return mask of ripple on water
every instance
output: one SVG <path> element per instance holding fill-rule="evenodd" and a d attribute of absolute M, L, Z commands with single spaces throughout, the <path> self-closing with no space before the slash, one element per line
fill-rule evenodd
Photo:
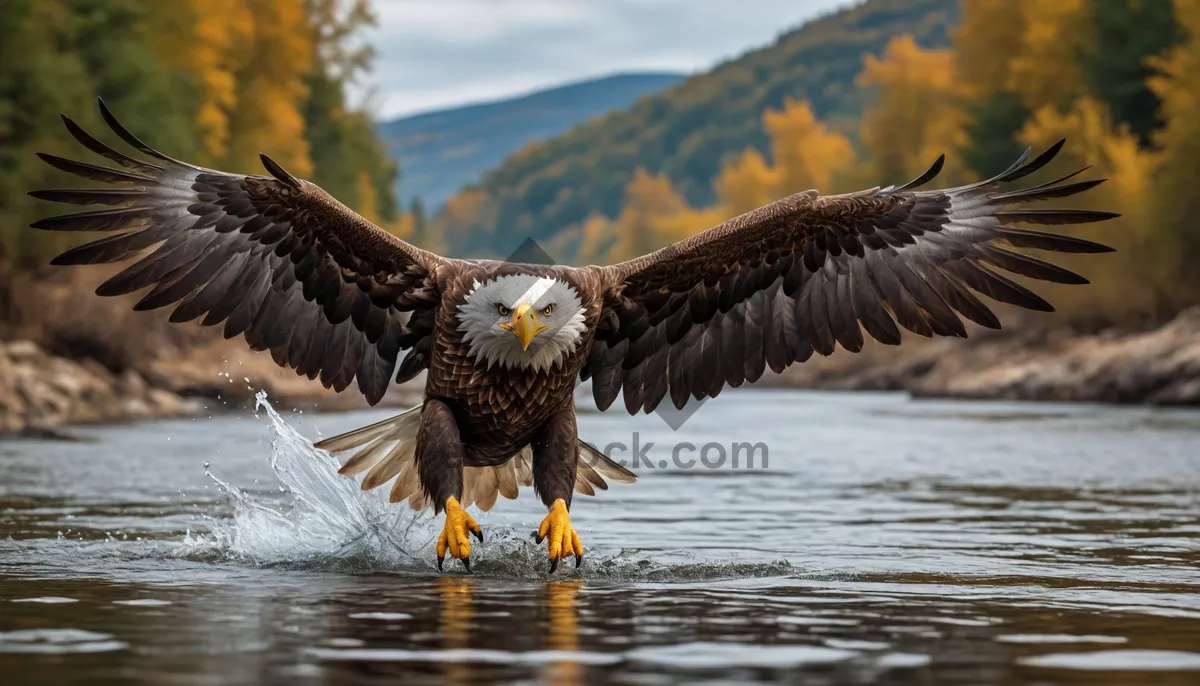
<path fill-rule="evenodd" d="M 362 612 L 349 614 L 348 617 L 352 619 L 372 619 L 390 621 L 406 620 L 412 618 L 411 614 L 396 612 Z"/>
<path fill-rule="evenodd" d="M 625 653 L 629 659 L 658 666 L 680 669 L 712 669 L 736 667 L 785 668 L 807 665 L 839 662 L 851 659 L 859 655 L 856 651 L 821 646 L 803 645 L 752 645 L 732 643 L 696 642 L 685 644 L 641 647 Z"/>
<path fill-rule="evenodd" d="M 1200 671 L 1200 653 L 1165 650 L 1102 650 L 1100 651 L 1089 651 L 1054 653 L 1019 659 L 1019 663 L 1027 666 L 1081 670 L 1114 671 Z"/>
<path fill-rule="evenodd" d="M 1031 644 L 1059 644 L 1082 643 L 1125 643 L 1129 639 L 1119 636 L 1092 635 L 1050 634 L 1004 634 L 996 637 L 996 641 L 1004 643 Z"/>
<path fill-rule="evenodd" d="M 0 632 L 0 653 L 55 654 L 89 653 L 108 652 L 126 649 L 128 644 L 114 639 L 112 635 L 76 629 L 33 629 Z"/>

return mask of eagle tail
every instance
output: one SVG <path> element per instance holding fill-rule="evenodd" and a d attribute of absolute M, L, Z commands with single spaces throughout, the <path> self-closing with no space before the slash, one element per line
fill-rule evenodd
<path fill-rule="evenodd" d="M 366 471 L 361 486 L 363 490 L 370 490 L 395 479 L 389 498 L 392 503 L 407 500 L 412 510 L 422 510 L 432 505 L 420 487 L 415 458 L 416 441 L 422 407 L 418 406 L 394 417 L 317 442 L 313 446 L 333 454 L 359 449 L 339 468 L 339 474 L 352 477 Z M 533 486 L 532 451 L 527 445 L 502 464 L 484 467 L 465 467 L 461 507 L 468 507 L 473 504 L 483 511 L 490 511 L 500 495 L 513 500 L 518 496 L 518 486 Z M 579 440 L 575 491 L 582 494 L 594 496 L 596 489 L 607 490 L 608 482 L 631 483 L 636 482 L 636 474 L 614 462 L 593 446 Z"/>

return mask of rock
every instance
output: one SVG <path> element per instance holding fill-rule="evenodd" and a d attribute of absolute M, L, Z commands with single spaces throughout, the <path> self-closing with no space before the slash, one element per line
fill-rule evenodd
<path fill-rule="evenodd" d="M 20 433 L 32 436 L 51 436 L 53 428 L 65 424 L 120 421 L 173 416 L 195 411 L 196 407 L 167 391 L 151 388 L 141 376 L 130 370 L 118 377 L 93 360 L 73 361 L 51 355 L 30 341 L 0 342 L 0 377 L 4 382 L 0 387 L 0 434 Z"/>
<path fill-rule="evenodd" d="M 1133 404 L 1200 405 L 1200 306 L 1183 311 L 1173 321 L 1150 331 L 1109 330 L 1096 334 L 1078 334 L 1067 329 L 1041 330 L 1013 333 L 990 332 L 964 340 L 940 339 L 924 342 L 907 341 L 899 349 L 868 345 L 859 356 L 843 351 L 793 367 L 765 383 L 809 388 L 903 390 L 919 397 L 1053 401 L 1082 401 Z"/>

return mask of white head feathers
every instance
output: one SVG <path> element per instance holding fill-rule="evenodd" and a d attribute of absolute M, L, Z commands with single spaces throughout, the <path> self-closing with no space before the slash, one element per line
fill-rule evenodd
<path fill-rule="evenodd" d="M 477 282 L 458 309 L 459 328 L 471 356 L 486 363 L 488 367 L 499 364 L 505 367 L 540 371 L 548 369 L 577 349 L 586 328 L 584 310 L 579 294 L 569 285 L 556 279 L 526 274 L 498 276 L 483 283 Z M 513 328 L 513 323 L 518 315 L 531 318 L 537 328 L 526 348 Z"/>

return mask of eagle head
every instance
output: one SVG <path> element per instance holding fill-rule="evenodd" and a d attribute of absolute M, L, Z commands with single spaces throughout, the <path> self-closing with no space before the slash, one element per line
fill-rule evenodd
<path fill-rule="evenodd" d="M 570 285 L 558 279 L 528 274 L 515 274 L 495 277 L 482 283 L 477 281 L 458 309 L 459 328 L 468 347 L 469 355 L 491 367 L 498 364 L 504 367 L 540 371 L 548 369 L 576 350 L 586 328 L 584 309 L 579 293 Z"/>

